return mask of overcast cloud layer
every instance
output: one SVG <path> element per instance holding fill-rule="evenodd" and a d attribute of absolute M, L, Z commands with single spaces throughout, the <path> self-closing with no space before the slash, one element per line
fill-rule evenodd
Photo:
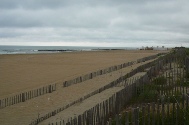
<path fill-rule="evenodd" d="M 0 45 L 62 45 L 75 46 L 79 45 L 84 46 L 127 46 L 137 47 L 144 46 L 189 46 L 189 1 L 187 0 L 138 0 L 0 0 Z"/>

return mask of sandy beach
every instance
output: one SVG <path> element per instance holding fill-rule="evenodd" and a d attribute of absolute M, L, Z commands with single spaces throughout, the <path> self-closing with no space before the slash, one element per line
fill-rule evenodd
<path fill-rule="evenodd" d="M 24 55 L 26 54 L 20 55 L 0 55 L 0 97 L 25 90 L 30 89 L 49 84 L 54 83 L 61 83 L 66 80 L 74 78 L 83 74 L 86 74 L 96 70 L 101 69 L 118 64 L 131 61 L 137 60 L 137 59 L 156 54 L 162 51 L 99 51 L 97 52 L 76 52 L 68 53 L 46 54 L 32 54 Z"/>
<path fill-rule="evenodd" d="M 0 55 L 0 74 L 2 74 L 0 77 L 0 97 L 6 96 L 10 94 L 27 90 L 48 84 L 53 83 L 58 83 L 62 84 L 63 81 L 71 79 L 91 72 L 100 69 L 119 64 L 124 63 L 131 61 L 136 61 L 137 59 L 160 53 L 168 51 L 125 51 L 109 51 L 87 52 L 58 53 L 54 54 L 41 54 L 19 55 Z M 59 89 L 53 93 L 44 95 L 27 101 L 25 102 L 10 106 L 0 110 L 0 114 L 7 114 L 0 116 L 0 122 L 6 124 L 10 124 L 16 123 L 23 124 L 29 124 L 32 120 L 37 118 L 38 113 L 42 115 L 49 112 L 58 107 L 68 104 L 73 101 L 103 86 L 120 77 L 120 76 L 129 72 L 134 68 L 153 60 L 149 61 L 143 62 L 114 72 L 103 75 L 87 81 L 64 88 Z M 8 123 L 5 121 L 9 121 Z"/>

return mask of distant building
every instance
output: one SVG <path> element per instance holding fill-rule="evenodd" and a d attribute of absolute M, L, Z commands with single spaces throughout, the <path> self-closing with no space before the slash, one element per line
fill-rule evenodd
<path fill-rule="evenodd" d="M 153 47 L 146 47 L 145 50 L 153 50 Z"/>
<path fill-rule="evenodd" d="M 152 47 L 154 46 L 150 47 L 147 47 L 149 46 L 145 47 L 141 46 L 143 47 L 139 50 L 167 50 L 169 49 L 164 46 L 158 47 L 160 46 Z"/>

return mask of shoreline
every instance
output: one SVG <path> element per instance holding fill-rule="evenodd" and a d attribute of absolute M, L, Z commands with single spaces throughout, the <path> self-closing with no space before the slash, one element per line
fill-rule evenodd
<path fill-rule="evenodd" d="M 133 50 L 141 50 L 140 48 L 134 47 L 90 47 L 74 46 L 1 46 L 0 44 L 0 55 L 4 55 L 17 54 L 38 54 L 55 53 L 72 52 L 90 51 L 117 51 L 124 50 L 128 51 Z M 155 48 L 152 50 L 157 51 L 164 51 L 172 49 L 173 48 Z"/>
<path fill-rule="evenodd" d="M 74 46 L 1 46 L 0 44 L 0 52 L 1 56 L 3 54 L 29 54 L 46 53 L 52 53 L 63 52 L 67 52 L 84 51 L 88 51 L 109 50 L 135 50 L 138 48 L 132 47 L 90 47 Z"/>
<path fill-rule="evenodd" d="M 155 51 L 164 52 L 169 51 L 172 49 L 166 50 L 168 49 L 162 50 L 147 50 L 131 49 L 93 49 L 89 50 L 36 50 L 29 52 L 2 52 L 4 53 L 0 52 L 0 55 L 30 55 L 35 54 L 33 55 L 40 54 L 58 54 L 67 53 L 82 52 L 95 52 L 110 51 L 149 51 L 147 52 Z"/>

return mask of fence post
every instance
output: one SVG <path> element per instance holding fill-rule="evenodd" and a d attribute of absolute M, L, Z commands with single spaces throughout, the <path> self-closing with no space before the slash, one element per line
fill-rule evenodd
<path fill-rule="evenodd" d="M 7 98 L 5 98 L 5 104 L 4 102 L 6 108 L 7 104 Z"/>
<path fill-rule="evenodd" d="M 92 117 L 92 113 L 91 108 L 88 112 L 88 117 L 89 123 L 87 124 L 92 125 L 93 124 Z"/>
<path fill-rule="evenodd" d="M 73 125 L 77 125 L 77 120 L 76 116 L 74 116 L 73 123 Z"/>
<path fill-rule="evenodd" d="M 170 101 L 170 97 L 168 97 L 167 107 L 167 111 L 168 123 L 170 122 L 169 118 L 170 116 L 169 113 L 170 115 L 170 111 L 169 107 L 170 109 L 169 105 Z"/>
<path fill-rule="evenodd" d="M 2 108 L 6 107 L 5 104 L 5 99 L 2 99 Z"/>
<path fill-rule="evenodd" d="M 78 125 L 81 125 L 81 115 L 79 115 L 78 118 Z"/>
<path fill-rule="evenodd" d="M 129 125 L 129 114 L 126 110 L 125 115 L 125 125 Z M 111 125 L 111 124 L 110 123 L 110 125 Z"/>
<path fill-rule="evenodd" d="M 189 111 L 188 103 L 189 99 L 189 94 L 186 94 L 186 109 L 185 107 L 186 111 Z M 186 118 L 186 120 L 189 120 L 189 118 Z"/>
<path fill-rule="evenodd" d="M 49 93 L 52 93 L 51 85 L 49 85 Z"/>
<path fill-rule="evenodd" d="M 164 125 L 165 110 L 164 99 L 164 95 L 161 99 L 162 111 L 162 125 Z"/>
<path fill-rule="evenodd" d="M 16 101 L 15 96 L 13 96 L 14 100 L 14 104 L 16 104 Z"/>
<path fill-rule="evenodd" d="M 13 98 L 13 104 L 15 104 L 15 96 L 11 97 Z M 8 103 L 10 101 L 8 97 Z M 9 106 L 9 103 L 8 104 Z"/>
<path fill-rule="evenodd" d="M 20 95 L 17 95 L 18 103 L 20 103 Z"/>
<path fill-rule="evenodd" d="M 150 123 L 150 103 L 148 103 L 148 116 L 147 114 L 148 118 L 148 125 L 152 125 Z"/>
<path fill-rule="evenodd" d="M 189 96 L 186 92 L 186 109 L 187 111 L 189 107 L 188 103 L 189 99 Z"/>
<path fill-rule="evenodd" d="M 132 124 L 135 125 L 135 109 L 132 109 Z"/>
<path fill-rule="evenodd" d="M 90 73 L 90 79 L 93 79 L 93 75 L 94 74 Z"/>
<path fill-rule="evenodd" d="M 25 93 L 22 93 L 22 102 L 25 102 Z"/>
<path fill-rule="evenodd" d="M 160 100 L 158 98 L 157 105 L 157 114 L 158 120 L 157 121 L 157 125 L 159 125 L 160 121 L 160 109 L 159 102 Z"/>
<path fill-rule="evenodd" d="M 135 121 L 136 125 L 139 125 L 139 107 L 137 107 L 136 112 L 136 116 L 135 120 L 136 118 L 136 123 Z"/>
<path fill-rule="evenodd" d="M 172 118 L 173 116 L 172 120 L 173 119 L 172 123 L 174 124 L 175 123 L 174 119 L 175 121 L 175 113 L 176 115 L 175 110 L 175 102 L 173 100 L 173 111 Z"/>
<path fill-rule="evenodd" d="M 120 125 L 119 122 L 119 117 L 116 113 L 116 125 Z"/>
<path fill-rule="evenodd" d="M 152 125 L 155 125 L 155 103 L 152 103 Z"/>
<path fill-rule="evenodd" d="M 177 102 L 176 105 L 177 103 L 176 114 L 176 125 L 178 125 L 178 118 L 179 110 L 179 106 Z"/>
<path fill-rule="evenodd" d="M 185 104 L 184 100 L 185 102 L 185 95 L 183 93 L 182 98 L 182 108 L 184 109 Z"/>
<path fill-rule="evenodd" d="M 145 106 L 143 106 L 142 109 L 142 124 L 145 125 L 145 114 L 146 116 L 145 111 Z"/>

